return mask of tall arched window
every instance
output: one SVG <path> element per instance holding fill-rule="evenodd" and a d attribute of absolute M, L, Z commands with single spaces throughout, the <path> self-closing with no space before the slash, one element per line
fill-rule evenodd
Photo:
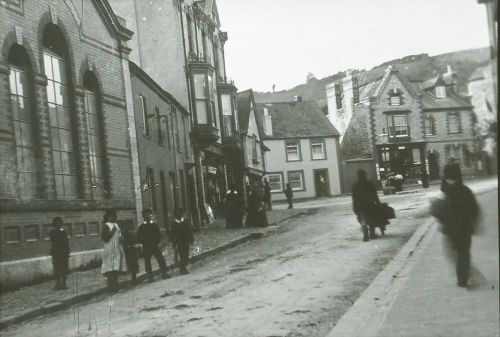
<path fill-rule="evenodd" d="M 89 71 L 87 71 L 84 76 L 85 102 L 84 106 L 87 126 L 87 134 L 89 153 L 92 189 L 93 197 L 96 198 L 102 198 L 107 193 L 107 189 L 105 181 L 104 168 L 103 141 L 102 118 L 100 107 L 100 100 L 98 83 L 94 75 Z"/>
<path fill-rule="evenodd" d="M 72 198 L 77 197 L 77 183 L 75 157 L 75 150 L 73 144 L 73 138 L 74 130 L 70 105 L 68 91 L 67 64 L 67 49 L 63 35 L 55 25 L 50 24 L 44 29 L 43 40 L 43 49 L 44 68 L 47 79 L 47 95 L 50 123 L 51 144 L 56 192 L 57 197 L 68 198 Z"/>
<path fill-rule="evenodd" d="M 35 146 L 36 142 L 33 121 L 33 117 L 31 97 L 31 92 L 29 83 L 31 67 L 27 53 L 21 45 L 15 45 L 10 49 L 8 58 L 9 66 L 10 100 L 11 98 L 12 116 L 16 149 L 18 189 L 20 198 L 25 199 L 33 198 L 37 196 L 38 179 L 37 178 L 37 166 L 35 150 Z"/>

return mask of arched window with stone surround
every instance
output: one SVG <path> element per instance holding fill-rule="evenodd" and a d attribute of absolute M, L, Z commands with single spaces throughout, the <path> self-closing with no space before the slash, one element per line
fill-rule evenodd
<path fill-rule="evenodd" d="M 44 71 L 47 78 L 47 100 L 49 115 L 51 148 L 53 163 L 53 169 L 57 198 L 74 198 L 78 197 L 77 186 L 76 156 L 73 138 L 75 130 L 68 90 L 69 83 L 68 78 L 68 49 L 63 35 L 57 26 L 49 23 L 45 28 L 43 34 L 43 55 Z"/>
<path fill-rule="evenodd" d="M 103 132 L 103 122 L 101 106 L 101 100 L 99 86 L 96 77 L 91 71 L 87 71 L 84 75 L 84 82 L 85 98 L 84 102 L 85 116 L 87 128 L 87 134 L 92 192 L 93 198 L 98 198 L 107 197 L 108 191 L 105 176 Z"/>
<path fill-rule="evenodd" d="M 21 46 L 16 44 L 11 47 L 8 54 L 9 72 L 9 85 L 13 127 L 16 150 L 16 158 L 18 195 L 22 199 L 29 199 L 38 197 L 38 180 L 36 148 L 35 144 L 37 144 L 34 120 L 35 122 L 32 100 L 31 81 L 32 77 L 30 61 L 25 49 Z"/>

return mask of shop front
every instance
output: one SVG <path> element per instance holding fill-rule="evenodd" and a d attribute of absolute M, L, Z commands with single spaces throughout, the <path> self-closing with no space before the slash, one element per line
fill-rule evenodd
<path fill-rule="evenodd" d="M 225 167 L 222 156 L 209 152 L 205 152 L 205 156 L 202 160 L 202 165 L 201 165 L 203 177 L 205 196 L 205 201 L 211 208 L 215 217 L 217 218 L 223 216 L 223 205 L 226 186 Z"/>
<path fill-rule="evenodd" d="M 411 183 L 420 180 L 423 172 L 428 172 L 427 163 L 425 156 L 425 142 L 418 142 L 420 143 L 390 144 L 378 145 L 376 148 L 378 161 L 376 165 L 377 176 L 378 180 L 383 182 L 393 176 L 401 175 L 405 183 Z"/>

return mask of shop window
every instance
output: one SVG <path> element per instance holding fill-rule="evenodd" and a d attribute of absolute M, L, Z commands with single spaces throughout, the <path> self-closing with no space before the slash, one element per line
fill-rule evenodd
<path fill-rule="evenodd" d="M 107 190 L 104 177 L 104 150 L 103 123 L 99 100 L 99 92 L 97 80 L 89 70 L 84 76 L 85 99 L 84 104 L 87 127 L 87 134 L 90 165 L 90 170 L 92 186 L 92 193 L 94 198 L 102 198 Z"/>
<path fill-rule="evenodd" d="M 79 222 L 74 224 L 74 236 L 77 237 L 81 237 L 86 236 L 87 232 L 86 227 L 86 223 L 84 222 Z"/>
<path fill-rule="evenodd" d="M 96 221 L 91 221 L 93 222 L 89 222 L 89 226 L 88 233 L 89 236 L 95 236 L 99 235 L 100 231 L 99 230 L 99 223 Z"/>
<path fill-rule="evenodd" d="M 37 241 L 40 239 L 40 235 L 39 226 L 37 225 L 27 225 L 25 226 L 24 227 L 24 240 L 28 242 Z"/>
<path fill-rule="evenodd" d="M 315 141 L 311 141 L 311 154 L 312 160 L 317 160 L 326 159 L 325 148 L 325 144 L 323 140 L 313 140 Z"/>
<path fill-rule="evenodd" d="M 8 226 L 10 227 L 5 227 L 4 232 L 4 242 L 8 244 L 9 243 L 18 243 L 21 241 L 20 232 L 20 228 L 17 226 Z"/>
<path fill-rule="evenodd" d="M 462 132 L 461 127 L 461 123 L 460 114 L 456 112 L 452 112 L 447 114 L 447 122 L 448 134 L 458 134 Z"/>
<path fill-rule="evenodd" d="M 287 180 L 291 187 L 293 191 L 301 191 L 305 190 L 304 182 L 303 171 L 288 171 L 287 174 Z"/>
<path fill-rule="evenodd" d="M 388 122 L 389 136 L 392 137 L 408 137 L 409 135 L 409 128 L 406 115 L 389 115 L 387 116 Z"/>
<path fill-rule="evenodd" d="M 283 184 L 282 173 L 270 173 L 266 175 L 271 189 L 271 192 L 282 192 L 283 190 Z"/>
<path fill-rule="evenodd" d="M 14 45 L 10 50 L 8 59 L 9 63 L 9 79 L 10 97 L 12 112 L 12 118 L 14 129 L 14 136 L 16 149 L 17 171 L 17 183 L 19 195 L 22 199 L 36 198 L 38 181 L 37 176 L 37 164 L 35 151 L 36 137 L 34 130 L 34 118 L 32 108 L 32 101 L 29 82 L 31 77 L 30 70 L 31 68 L 28 57 L 24 48 L 18 45 Z"/>
<path fill-rule="evenodd" d="M 44 29 L 43 42 L 43 53 L 44 71 L 47 78 L 47 100 L 49 113 L 50 127 L 50 135 L 53 164 L 54 177 L 57 197 L 64 198 L 77 198 L 77 184 L 76 157 L 73 140 L 75 136 L 71 107 L 68 94 L 69 84 L 67 73 L 67 49 L 64 43 L 64 37 L 60 31 L 55 25 L 50 24 Z"/>
<path fill-rule="evenodd" d="M 435 136 L 436 134 L 436 130 L 435 121 L 434 117 L 430 114 L 426 114 L 424 122 L 425 122 L 425 134 L 428 136 Z"/>
<path fill-rule="evenodd" d="M 286 160 L 289 161 L 300 161 L 301 159 L 300 146 L 298 141 L 287 141 L 285 142 L 286 154 Z"/>

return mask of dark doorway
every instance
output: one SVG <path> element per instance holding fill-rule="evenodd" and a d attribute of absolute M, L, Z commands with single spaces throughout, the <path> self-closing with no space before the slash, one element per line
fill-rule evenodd
<path fill-rule="evenodd" d="M 435 180 L 439 179 L 439 158 L 437 153 L 433 152 L 428 155 L 429 171 L 429 179 L 431 180 Z"/>
<path fill-rule="evenodd" d="M 329 190 L 328 170 L 326 169 L 318 169 L 313 171 L 314 173 L 314 179 L 315 185 L 316 197 L 326 197 L 330 195 Z"/>

